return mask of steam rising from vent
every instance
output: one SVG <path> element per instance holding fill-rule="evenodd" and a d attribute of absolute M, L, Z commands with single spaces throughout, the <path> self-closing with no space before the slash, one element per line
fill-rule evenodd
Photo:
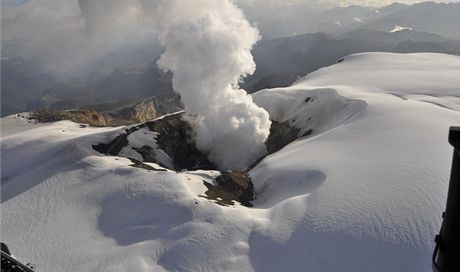
<path fill-rule="evenodd" d="M 161 7 L 160 41 L 166 49 L 158 62 L 159 67 L 173 72 L 173 88 L 180 93 L 182 101 L 189 113 L 198 115 L 202 117 L 197 133 L 197 147 L 201 150 L 209 153 L 209 159 L 216 163 L 221 169 L 243 169 L 266 152 L 264 143 L 268 136 L 271 123 L 267 112 L 253 103 L 251 96 L 237 86 L 240 78 L 255 72 L 255 65 L 250 50 L 259 37 L 259 32 L 246 21 L 241 10 L 228 0 L 202 0 L 198 1 L 161 1 L 165 6 Z"/>
<path fill-rule="evenodd" d="M 92 67 L 110 71 L 120 63 L 124 64 L 126 59 L 135 59 L 141 63 L 150 61 L 155 57 L 154 50 L 159 47 L 158 41 L 165 50 L 158 62 L 160 68 L 173 72 L 173 89 L 179 93 L 188 112 L 200 116 L 201 120 L 197 130 L 197 148 L 209 154 L 209 159 L 216 163 L 221 169 L 243 169 L 266 152 L 264 143 L 268 136 L 271 123 L 267 112 L 253 103 L 251 96 L 238 87 L 239 79 L 255 71 L 255 64 L 250 51 L 259 38 L 259 32 L 246 21 L 242 12 L 229 0 L 34 0 L 8 9 L 4 17 L 2 12 L 2 23 L 8 26 L 2 38 L 15 46 L 6 48 L 11 51 L 21 45 L 22 55 L 28 52 L 44 60 L 47 70 L 63 77 L 73 76 L 79 72 L 88 78 L 93 75 Z M 148 48 L 150 55 L 136 48 Z"/>
<path fill-rule="evenodd" d="M 201 120 L 197 130 L 197 148 L 209 154 L 209 159 L 215 163 L 222 169 L 244 169 L 266 152 L 264 143 L 268 136 L 271 123 L 267 112 L 253 103 L 251 96 L 237 86 L 240 78 L 255 72 L 255 64 L 250 51 L 259 38 L 259 32 L 246 21 L 241 10 L 228 0 L 198 0 L 190 1 L 168 0 L 140 0 L 124 1 L 102 0 L 79 0 L 80 8 L 85 19 L 89 35 L 98 36 L 97 32 L 107 32 L 101 22 L 110 22 L 103 17 L 113 17 L 122 22 L 135 22 L 142 18 L 142 23 L 147 24 L 154 28 L 160 42 L 165 49 L 158 62 L 159 68 L 173 72 L 173 89 L 180 94 L 187 112 L 200 116 Z M 121 12 L 130 9 L 129 13 Z"/>

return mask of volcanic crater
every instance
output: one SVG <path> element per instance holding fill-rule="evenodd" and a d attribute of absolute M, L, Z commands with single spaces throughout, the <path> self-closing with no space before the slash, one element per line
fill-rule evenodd
<path fill-rule="evenodd" d="M 197 122 L 195 117 L 182 111 L 127 128 L 124 132 L 107 142 L 93 145 L 94 150 L 106 155 L 126 157 L 134 163 L 130 166 L 156 171 L 174 171 L 179 172 L 201 170 L 217 170 L 221 174 L 215 178 L 212 184 L 203 180 L 206 190 L 204 197 L 222 205 L 231 205 L 236 201 L 245 206 L 252 207 L 251 201 L 257 197 L 254 187 L 248 172 L 263 160 L 266 156 L 276 152 L 288 144 L 301 137 L 311 134 L 311 130 L 301 133 L 301 130 L 295 127 L 288 121 L 281 123 L 273 120 L 266 144 L 267 153 L 255 161 L 246 169 L 219 170 L 217 166 L 209 160 L 207 155 L 196 148 L 196 129 L 193 124 Z M 136 135 L 151 140 L 140 143 L 135 139 L 136 144 L 131 144 L 130 139 L 136 138 Z M 154 167 L 148 163 L 155 163 L 161 167 Z M 126 148 L 131 152 L 125 152 Z"/>

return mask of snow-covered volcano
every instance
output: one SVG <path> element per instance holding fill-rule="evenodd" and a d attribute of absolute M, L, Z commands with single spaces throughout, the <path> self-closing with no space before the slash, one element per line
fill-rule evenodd
<path fill-rule="evenodd" d="M 439 229 L 448 183 L 452 150 L 447 141 L 448 126 L 460 123 L 460 57 L 440 54 L 409 54 L 366 53 L 346 57 L 342 62 L 314 72 L 290 87 L 264 90 L 253 95 L 254 101 L 269 112 L 271 119 L 298 128 L 301 138 L 265 158 L 250 172 L 257 197 L 251 209 L 240 205 L 222 206 L 202 197 L 207 189 L 203 181 L 211 182 L 218 172 L 200 170 L 180 172 L 151 170 L 132 167 L 132 161 L 122 156 L 106 156 L 93 149 L 93 145 L 106 142 L 124 132 L 126 128 L 91 128 L 67 121 L 45 124 L 30 124 L 24 117 L 12 116 L 2 118 L 1 160 L 1 236 L 18 259 L 34 263 L 39 271 L 406 271 L 431 271 L 430 258 L 434 244 L 433 239 Z M 135 148 L 155 138 L 156 133 L 140 129 L 132 144 Z"/>

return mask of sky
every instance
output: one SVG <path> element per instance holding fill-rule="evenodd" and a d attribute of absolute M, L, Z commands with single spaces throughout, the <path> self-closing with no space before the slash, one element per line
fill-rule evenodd
<path fill-rule="evenodd" d="M 379 7 L 388 5 L 394 2 L 397 2 L 407 4 L 411 4 L 420 2 L 424 2 L 420 0 L 395 0 L 397 1 L 391 0 L 339 0 L 341 1 L 333 0 L 234 0 L 237 2 L 248 2 L 254 4 L 263 4 L 267 5 L 267 3 L 272 4 L 290 5 L 291 4 L 308 4 L 322 6 L 346 6 L 353 5 L 374 6 Z M 433 0 L 433 2 L 443 3 L 452 2 L 460 2 L 460 0 Z"/>
<path fill-rule="evenodd" d="M 3 48 L 3 55 L 7 53 L 35 54 L 47 60 L 47 68 L 59 73 L 69 74 L 69 69 L 82 66 L 90 62 L 100 63 L 99 57 L 124 48 L 146 48 L 155 42 L 153 31 L 145 18 L 135 15 L 141 11 L 133 3 L 161 3 L 165 1 L 135 0 L 90 0 L 99 6 L 91 9 L 90 13 L 98 12 L 101 7 L 115 3 L 121 8 L 111 9 L 104 13 L 100 12 L 94 21 L 85 21 L 78 5 L 78 0 L 0 0 L 2 4 L 2 46 L 7 41 L 16 40 L 24 40 L 28 42 L 17 42 L 21 47 L 22 51 L 15 47 Z M 314 16 L 322 11 L 335 6 L 344 6 L 352 4 L 382 6 L 390 4 L 393 0 L 230 0 L 242 9 L 249 22 L 258 27 L 264 39 L 301 33 L 318 31 Z M 93 39 L 90 43 L 80 34 L 86 23 L 93 26 L 89 34 Z M 179 0 L 180 5 L 191 3 L 197 0 Z M 410 3 L 421 2 L 416 0 L 399 0 L 399 2 Z M 449 1 L 460 2 L 460 0 L 436 0 L 436 2 L 444 2 Z M 139 55 L 139 60 L 149 59 L 144 55 Z M 296 30 L 295 26 L 302 26 L 302 31 Z M 126 56 L 133 56 L 127 52 Z"/>
<path fill-rule="evenodd" d="M 357 5 L 378 6 L 383 6 L 388 5 L 396 1 L 392 1 L 384 0 L 385 1 L 379 0 L 343 0 L 341 1 L 332 1 L 335 2 L 340 2 L 340 5 Z M 423 1 L 405 0 L 399 0 L 395 2 L 408 4 L 412 4 L 414 3 L 421 2 Z M 438 3 L 445 2 L 460 2 L 460 0 L 436 0 L 432 2 L 440 2 Z"/>
<path fill-rule="evenodd" d="M 390 0 L 339 0 L 341 1 L 333 0 L 233 0 L 236 2 L 250 2 L 263 4 L 267 4 L 268 2 L 272 3 L 293 4 L 297 3 L 320 4 L 318 5 L 325 4 L 328 6 L 343 6 L 354 5 L 377 6 L 384 6 L 392 3 L 396 1 Z M 29 1 L 35 1 L 33 0 L 0 0 L 3 6 L 4 5 L 18 4 Z M 398 0 L 395 2 L 410 4 L 419 2 L 423 2 L 420 0 Z M 460 2 L 460 0 L 431 0 L 434 2 Z"/>

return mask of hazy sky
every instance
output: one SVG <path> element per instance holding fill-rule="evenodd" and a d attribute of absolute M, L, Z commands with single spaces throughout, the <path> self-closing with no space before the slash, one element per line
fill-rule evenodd
<path fill-rule="evenodd" d="M 356 5 L 379 6 L 384 6 L 396 2 L 410 4 L 424 1 L 422 0 L 394 0 L 396 1 L 390 0 L 233 0 L 236 2 L 251 2 L 263 4 L 266 4 L 270 2 L 275 3 L 281 3 L 288 4 L 297 3 L 326 4 L 330 6 L 339 6 Z M 16 4 L 28 1 L 26 0 L 0 0 L 1 4 Z M 431 0 L 434 2 L 460 2 L 460 0 Z"/>
<path fill-rule="evenodd" d="M 92 8 L 82 14 L 78 4 L 80 0 L 0 0 L 2 4 L 1 18 L 2 30 L 2 46 L 10 41 L 16 45 L 2 48 L 3 54 L 11 57 L 20 52 L 22 56 L 29 54 L 37 55 L 46 60 L 47 68 L 61 74 L 75 67 L 86 66 L 88 62 L 100 63 L 97 58 L 125 48 L 131 49 L 142 48 L 147 52 L 153 52 L 152 45 L 157 41 L 154 34 L 155 30 L 149 22 L 151 16 L 141 16 L 146 9 L 139 8 L 140 3 L 152 3 L 156 5 L 169 1 L 133 0 L 86 0 L 85 2 L 94 4 Z M 390 4 L 393 0 L 230 0 L 238 5 L 243 11 L 248 20 L 259 28 L 263 38 L 270 38 L 305 33 L 324 31 L 323 24 L 315 15 L 328 8 L 353 4 L 382 6 Z M 195 0 L 177 0 L 181 5 L 199 3 Z M 90 13 L 98 14 L 92 21 L 81 16 Z M 410 3 L 421 2 L 416 0 L 399 0 L 399 2 Z M 436 0 L 436 2 L 445 2 L 450 1 L 460 2 L 460 0 Z M 140 54 L 138 58 L 148 60 L 145 56 Z M 92 38 L 88 41 L 84 34 L 88 34 Z M 132 58 L 133 53 L 125 53 Z M 25 50 L 19 50 L 18 46 Z"/>
<path fill-rule="evenodd" d="M 395 1 L 387 0 L 343 0 L 339 1 L 335 1 L 333 2 L 338 2 L 342 5 L 349 5 L 354 4 L 359 5 L 380 6 L 382 6 L 390 4 L 394 2 L 409 4 L 420 2 L 422 2 L 423 1 L 405 0 L 399 0 Z M 432 2 L 460 2 L 460 0 L 435 0 Z M 304 0 L 307 1 L 308 3 L 308 0 Z"/>
<path fill-rule="evenodd" d="M 409 4 L 417 3 L 419 2 L 423 2 L 423 0 L 235 0 L 237 3 L 242 2 L 256 4 L 279 4 L 283 5 L 298 4 L 325 5 L 323 6 L 343 6 L 354 5 L 377 6 L 383 6 L 388 5 L 394 2 Z M 433 0 L 433 2 L 460 2 L 460 0 Z"/>

